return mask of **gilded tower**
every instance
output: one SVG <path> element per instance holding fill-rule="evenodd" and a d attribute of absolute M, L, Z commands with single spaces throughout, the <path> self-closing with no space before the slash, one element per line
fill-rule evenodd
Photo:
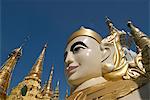
<path fill-rule="evenodd" d="M 5 63 L 1 66 L 0 73 L 0 100 L 5 100 L 6 98 L 6 94 L 8 93 L 6 93 L 10 83 L 11 77 L 12 72 L 16 64 L 18 59 L 19 59 L 22 54 L 22 48 L 20 48 L 22 47 L 18 48 L 12 51 Z"/>
<path fill-rule="evenodd" d="M 23 81 L 18 84 L 19 85 L 15 87 L 11 92 L 9 97 L 7 98 L 10 100 L 32 100 L 30 99 L 34 100 L 38 100 L 36 99 L 36 95 L 40 92 L 41 86 L 41 75 L 43 63 L 45 53 L 47 46 L 47 44 L 44 45 L 46 46 L 44 46 L 42 51 L 40 55 L 35 63 L 32 68 L 28 75 L 25 77 Z"/>

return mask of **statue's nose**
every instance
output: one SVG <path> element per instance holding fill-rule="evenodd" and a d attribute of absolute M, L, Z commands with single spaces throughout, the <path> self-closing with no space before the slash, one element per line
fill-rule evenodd
<path fill-rule="evenodd" d="M 66 66 L 67 66 L 74 61 L 74 57 L 73 53 L 69 51 L 66 57 L 65 62 Z"/>

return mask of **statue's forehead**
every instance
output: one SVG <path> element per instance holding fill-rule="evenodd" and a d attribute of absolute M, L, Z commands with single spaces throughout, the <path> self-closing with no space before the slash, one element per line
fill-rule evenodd
<path fill-rule="evenodd" d="M 73 44 L 80 41 L 81 42 L 82 42 L 87 45 L 94 44 L 99 44 L 96 40 L 90 37 L 86 36 L 80 36 L 75 38 L 66 45 L 66 50 L 70 49 Z"/>

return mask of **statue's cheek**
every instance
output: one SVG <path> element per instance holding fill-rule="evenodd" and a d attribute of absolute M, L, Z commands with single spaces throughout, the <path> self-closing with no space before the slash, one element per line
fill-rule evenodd
<path fill-rule="evenodd" d="M 75 54 L 75 58 L 77 62 L 81 62 L 86 61 L 90 58 L 90 52 L 87 50 L 83 50 L 81 51 L 77 54 Z"/>

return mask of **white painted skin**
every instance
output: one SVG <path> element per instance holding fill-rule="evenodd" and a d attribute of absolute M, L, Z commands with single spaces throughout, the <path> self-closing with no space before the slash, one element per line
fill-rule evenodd
<path fill-rule="evenodd" d="M 103 54 L 105 51 L 100 50 L 100 45 L 97 41 L 90 37 L 85 36 L 81 36 L 74 39 L 67 45 L 66 50 L 65 65 L 65 70 L 67 70 L 66 74 L 68 82 L 72 87 L 81 87 L 76 90 L 76 91 L 79 90 L 86 88 L 86 87 L 94 85 L 105 81 L 105 80 L 102 76 L 102 63 L 101 63 L 103 56 Z M 74 43 L 79 42 L 79 41 L 84 43 L 87 46 L 84 46 L 80 44 L 74 46 L 73 50 L 71 50 L 71 47 Z M 71 67 L 74 69 L 68 70 Z"/>

